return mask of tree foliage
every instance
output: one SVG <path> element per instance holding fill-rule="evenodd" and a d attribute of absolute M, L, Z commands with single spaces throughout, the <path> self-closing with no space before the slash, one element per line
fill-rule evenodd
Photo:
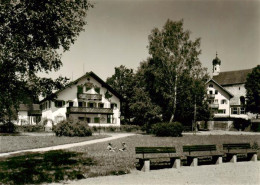
<path fill-rule="evenodd" d="M 248 111 L 251 111 L 249 112 L 260 114 L 260 65 L 257 65 L 247 77 L 245 85 L 246 90 L 247 106 Z"/>
<path fill-rule="evenodd" d="M 159 105 L 162 109 L 163 116 L 164 120 L 170 120 L 170 122 L 174 120 L 192 120 L 195 103 L 197 107 L 204 106 L 205 87 L 205 83 L 208 78 L 206 70 L 201 64 L 198 57 L 201 52 L 200 48 L 200 39 L 196 39 L 193 42 L 190 38 L 190 31 L 184 30 L 183 25 L 183 21 L 175 21 L 167 20 L 167 21 L 161 31 L 156 27 L 149 36 L 149 44 L 148 46 L 150 57 L 146 62 L 145 79 L 147 85 L 147 89 L 153 102 Z"/>
<path fill-rule="evenodd" d="M 129 120 L 131 117 L 131 113 L 129 109 L 129 103 L 133 95 L 133 87 L 135 83 L 134 74 L 133 69 L 129 69 L 122 65 L 118 67 L 115 67 L 115 72 L 111 77 L 107 78 L 107 83 L 121 95 L 124 99 L 122 103 L 121 110 L 123 116 L 129 121 Z"/>
<path fill-rule="evenodd" d="M 60 89 L 68 79 L 60 77 L 55 80 L 48 78 L 42 78 L 37 75 L 40 72 L 48 73 L 51 71 L 56 71 L 62 66 L 60 50 L 64 52 L 68 50 L 71 44 L 73 44 L 86 23 L 85 19 L 87 11 L 92 5 L 86 0 L 66 0 L 62 1 L 52 0 L 45 1 L 25 0 L 5 0 L 0 2 L 0 87 L 0 106 L 1 118 L 10 113 L 12 109 L 17 109 L 20 102 L 29 101 L 35 101 L 39 95 L 47 96 L 52 93 L 53 89 Z M 26 97 L 33 97 L 31 98 L 24 98 Z"/>

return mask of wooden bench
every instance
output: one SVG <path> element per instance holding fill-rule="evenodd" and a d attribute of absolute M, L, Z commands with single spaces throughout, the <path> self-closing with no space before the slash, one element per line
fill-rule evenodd
<path fill-rule="evenodd" d="M 187 160 L 187 164 L 190 166 L 198 166 L 198 159 L 201 158 L 210 157 L 213 163 L 217 164 L 221 164 L 222 163 L 223 153 L 217 152 L 216 145 L 185 145 L 187 146 L 183 146 L 183 152 L 189 154 L 186 154 Z"/>
<path fill-rule="evenodd" d="M 142 157 L 137 157 L 138 160 L 139 158 L 139 162 L 141 166 L 141 170 L 144 171 L 150 171 L 150 161 L 151 159 L 164 158 L 170 158 L 170 164 L 173 166 L 171 167 L 180 168 L 180 157 L 176 156 L 177 155 L 173 156 L 173 154 L 176 154 L 176 150 L 175 147 L 136 147 L 135 150 L 137 155 L 142 155 Z M 167 154 L 165 155 L 160 155 L 162 154 Z M 150 155 L 153 154 L 152 156 Z M 158 155 L 153 155 L 156 154 Z"/>
<path fill-rule="evenodd" d="M 225 150 L 224 152 L 226 155 L 227 161 L 235 163 L 237 162 L 237 155 L 241 154 L 245 154 L 247 156 L 247 160 L 252 161 L 257 161 L 257 151 L 251 149 L 250 143 L 230 143 L 228 144 L 223 144 L 223 150 Z"/>

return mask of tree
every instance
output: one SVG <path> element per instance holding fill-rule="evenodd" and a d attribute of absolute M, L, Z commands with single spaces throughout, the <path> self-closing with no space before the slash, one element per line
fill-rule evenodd
<path fill-rule="evenodd" d="M 260 65 L 257 65 L 247 77 L 245 85 L 246 91 L 247 105 L 247 110 L 253 113 L 259 114 L 260 112 Z"/>
<path fill-rule="evenodd" d="M 151 125 L 157 122 L 161 121 L 161 108 L 153 102 L 148 91 L 147 92 L 147 87 L 145 83 L 145 76 L 144 78 L 146 67 L 146 63 L 144 62 L 145 63 L 141 63 L 135 75 L 135 84 L 133 87 L 133 94 L 130 100 L 129 107 L 131 113 L 135 123 L 141 126 L 146 126 L 146 130 L 149 130 L 151 127 Z"/>
<path fill-rule="evenodd" d="M 48 78 L 43 78 L 38 76 L 38 72 L 43 72 L 58 71 L 62 64 L 60 52 L 64 52 L 69 50 L 71 44 L 73 44 L 86 23 L 85 19 L 87 11 L 92 5 L 86 0 L 66 0 L 62 1 L 52 0 L 45 1 L 25 0 L 3 0 L 0 4 L 0 81 L 0 104 L 1 120 L 6 116 L 10 118 L 12 110 L 17 109 L 19 104 L 30 100 L 24 97 L 33 97 L 31 101 L 35 101 L 39 95 L 46 96 L 51 94 L 54 89 L 60 89 L 68 79 L 60 77 L 55 80 Z"/>
<path fill-rule="evenodd" d="M 168 120 L 171 122 L 185 117 L 190 119 L 194 112 L 194 108 L 195 104 L 203 106 L 206 92 L 205 83 L 208 78 L 206 68 L 202 68 L 201 62 L 200 62 L 198 57 L 201 52 L 200 48 L 200 39 L 196 39 L 193 42 L 190 38 L 190 31 L 183 29 L 183 20 L 174 22 L 168 19 L 161 31 L 156 27 L 149 36 L 149 44 L 148 46 L 150 57 L 147 61 L 147 67 L 145 76 L 146 80 L 147 88 L 153 101 L 157 103 L 162 109 L 164 120 Z"/>
<path fill-rule="evenodd" d="M 133 87 L 135 83 L 134 74 L 133 69 L 129 69 L 122 65 L 118 67 L 115 67 L 115 74 L 112 75 L 112 77 L 107 78 L 106 82 L 114 89 L 124 98 L 121 109 L 122 114 L 128 122 L 130 122 L 131 114 L 131 113 L 129 109 L 129 103 L 133 95 Z"/>

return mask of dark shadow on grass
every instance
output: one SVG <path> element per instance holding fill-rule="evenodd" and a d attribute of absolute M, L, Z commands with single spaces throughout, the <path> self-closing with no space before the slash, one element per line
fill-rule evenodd
<path fill-rule="evenodd" d="M 87 169 L 84 167 L 90 166 L 96 163 L 90 158 L 84 157 L 82 153 L 73 152 L 67 151 L 57 150 L 43 153 L 31 153 L 20 156 L 12 157 L 0 160 L 0 184 L 36 184 L 45 183 L 58 182 L 62 180 L 66 180 L 79 179 L 85 178 L 84 175 Z"/>

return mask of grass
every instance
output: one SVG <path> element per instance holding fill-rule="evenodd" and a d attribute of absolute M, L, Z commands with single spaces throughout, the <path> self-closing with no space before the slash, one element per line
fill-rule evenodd
<path fill-rule="evenodd" d="M 71 143 L 75 143 L 85 141 L 102 138 L 107 137 L 109 136 L 104 135 L 97 135 L 86 137 L 66 137 L 46 136 L 32 136 L 10 135 L 6 135 L 4 136 L 0 136 L 0 153 L 10 152 L 15 151 L 28 149 L 46 147 Z"/>
<path fill-rule="evenodd" d="M 90 166 L 95 165 L 95 161 L 87 157 L 83 157 L 84 154 L 76 152 L 72 152 L 59 150 L 42 153 L 30 153 L 22 156 L 18 156 L 0 160 L 0 182 L 4 184 L 36 184 L 45 183 L 58 182 L 62 180 L 75 179 L 80 179 L 85 178 L 82 174 L 89 170 Z"/>
<path fill-rule="evenodd" d="M 190 144 L 192 145 L 197 144 L 216 144 L 218 149 L 221 150 L 221 145 L 224 143 L 248 142 L 260 146 L 260 137 L 252 135 L 223 135 L 219 136 L 213 135 L 205 136 L 191 135 L 187 135 L 178 138 L 166 137 L 157 137 L 149 135 L 137 135 L 110 141 L 114 147 L 120 148 L 122 143 L 125 142 L 127 146 L 127 150 L 122 152 L 118 150 L 111 152 L 106 149 L 108 142 L 100 143 L 78 147 L 71 148 L 63 151 L 56 151 L 43 153 L 27 154 L 20 156 L 5 158 L 0 158 L 0 184 L 31 184 L 57 182 L 62 180 L 86 178 L 98 176 L 113 175 L 119 175 L 129 173 L 136 168 L 136 161 L 135 147 L 140 146 L 175 146 L 178 153 L 182 154 L 182 146 Z"/>

